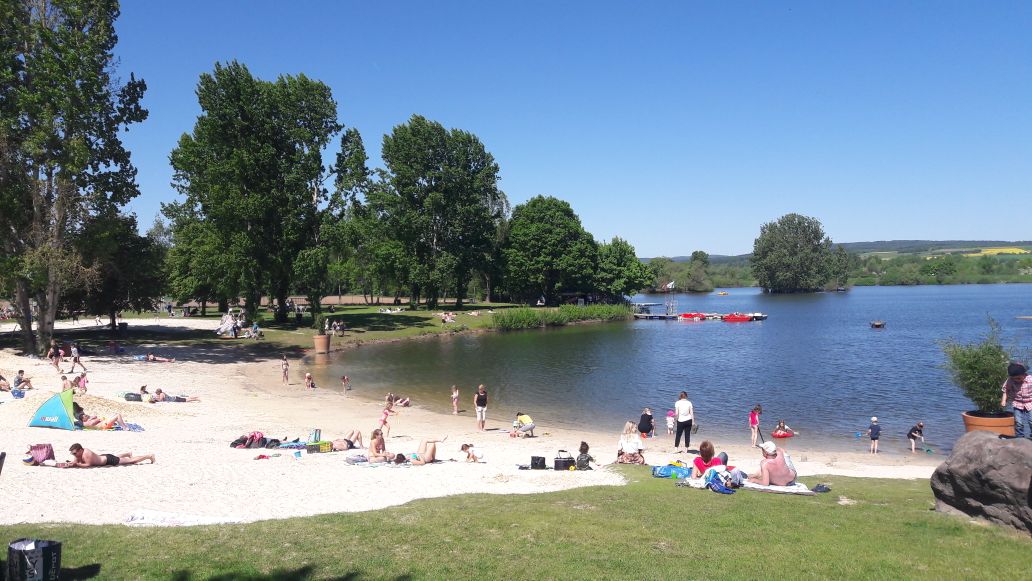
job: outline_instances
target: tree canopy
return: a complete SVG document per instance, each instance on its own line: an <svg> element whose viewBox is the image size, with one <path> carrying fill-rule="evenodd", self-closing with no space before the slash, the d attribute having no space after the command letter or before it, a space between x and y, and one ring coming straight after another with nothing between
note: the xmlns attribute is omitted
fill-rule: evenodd
<svg viewBox="0 0 1032 581"><path fill-rule="evenodd" d="M83 277L85 266L72 240L92 216L113 212L137 195L136 171L121 141L121 131L148 116L140 104L146 85L131 74L123 85L115 78L113 49L117 41L114 25L119 13L117 0L14 0L0 3L0 133L0 230L0 254L13 272L15 294L25 351L41 351L49 341L59 302L64 292ZM38 326L35 338L28 320L36 304Z"/></svg>
<svg viewBox="0 0 1032 581"><path fill-rule="evenodd" d="M831 278L831 240L825 235L822 225L817 219L792 213L783 216L774 222L765 223L754 243L752 267L759 285L767 292L775 293L816 291L822 289Z"/></svg>

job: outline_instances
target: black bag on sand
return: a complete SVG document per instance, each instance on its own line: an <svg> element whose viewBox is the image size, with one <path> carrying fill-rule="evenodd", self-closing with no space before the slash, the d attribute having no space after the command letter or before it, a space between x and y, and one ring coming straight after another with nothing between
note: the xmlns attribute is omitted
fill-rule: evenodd
<svg viewBox="0 0 1032 581"><path fill-rule="evenodd" d="M546 469L545 461L545 457L537 456L531 456L531 462L530 469L537 469L542 470Z"/></svg>
<svg viewBox="0 0 1032 581"><path fill-rule="evenodd" d="M571 454L565 450L559 450L554 461L554 469L558 471L561 470L565 471L568 470L575 465L575 461Z"/></svg>
<svg viewBox="0 0 1032 581"><path fill-rule="evenodd" d="M22 538L9 544L7 559L7 580L14 581L56 580L60 578L61 543L56 541L28 539Z"/></svg>

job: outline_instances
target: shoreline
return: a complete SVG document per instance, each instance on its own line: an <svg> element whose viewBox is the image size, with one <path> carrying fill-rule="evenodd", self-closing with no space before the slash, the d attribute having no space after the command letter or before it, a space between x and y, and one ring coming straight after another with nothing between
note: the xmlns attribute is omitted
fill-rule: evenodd
<svg viewBox="0 0 1032 581"><path fill-rule="evenodd" d="M37 386L19 401L0 394L0 448L9 455L0 480L11 490L61 490L63 494L32 497L19 503L11 503L0 516L0 524L63 522L102 524L124 523L132 515L149 510L201 518L208 522L246 522L341 512L358 512L403 504L416 499L476 493L531 494L585 486L622 485L625 477L606 467L588 472L520 471L516 464L528 464L532 455L544 456L549 465L559 448L575 453L581 440L590 443L592 456L606 465L614 460L618 432L539 427L533 439L508 438L511 419L488 415L487 432L477 432L471 413L457 416L418 407L405 408L390 418L389 452L414 452L421 438L449 436L438 448L439 463L431 466L367 466L346 464L346 453L305 454L297 461L289 451L231 449L228 442L256 429L271 437L306 438L310 429L321 428L324 440L338 438L348 429L358 428L366 439L380 416L381 404L330 389L304 390L302 379L306 365L302 360L291 360L291 385L280 385L279 359L233 353L229 344L214 356L207 347L172 347L177 363L142 363L128 355L84 357L91 380L88 397L79 398L88 411L106 416L117 412L146 429L142 432L62 431L25 426L35 409L59 388L59 375L46 361L0 352L0 369L6 375L22 368ZM814 451L794 456L801 476L828 474L890 478L927 478L938 463L928 459L879 457L874 465L866 454ZM99 453L156 453L157 464L83 470L23 466L20 460L28 444L52 443L59 461L74 441ZM117 392L134 391L141 385L201 397L201 403L132 403L116 399ZM664 437L646 441L645 460L654 465L692 457L673 453ZM756 470L759 453L745 446L716 443L740 468ZM466 464L458 447L471 442L485 454L485 463ZM188 328L214 328L218 321L191 321ZM156 326L187 328L181 320L155 321ZM267 460L254 460L259 453L282 453ZM140 344L135 348L162 351L162 346Z"/></svg>

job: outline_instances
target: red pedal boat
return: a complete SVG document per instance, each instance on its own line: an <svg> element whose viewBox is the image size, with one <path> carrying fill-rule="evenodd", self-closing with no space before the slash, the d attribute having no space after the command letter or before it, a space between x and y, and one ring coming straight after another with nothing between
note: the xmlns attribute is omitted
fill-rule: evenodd
<svg viewBox="0 0 1032 581"><path fill-rule="evenodd" d="M702 321L706 319L706 314L698 312L694 312L692 313L682 313L678 316L682 320L697 321Z"/></svg>
<svg viewBox="0 0 1032 581"><path fill-rule="evenodd" d="M723 316L722 319L725 322L750 322L753 320L753 316L740 313L732 313Z"/></svg>

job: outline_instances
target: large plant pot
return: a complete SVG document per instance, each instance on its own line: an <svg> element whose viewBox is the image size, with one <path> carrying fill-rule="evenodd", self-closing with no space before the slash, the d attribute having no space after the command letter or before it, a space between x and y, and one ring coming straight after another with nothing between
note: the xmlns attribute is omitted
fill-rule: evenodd
<svg viewBox="0 0 1032 581"><path fill-rule="evenodd" d="M998 414L986 415L973 415L978 412L963 412L962 416L965 426L967 432L976 431L986 431L1009 436L1015 436L1014 419L1012 412L1002 412Z"/></svg>
<svg viewBox="0 0 1032 581"><path fill-rule="evenodd" d="M331 339L331 335L315 335L313 336L315 352L318 354L324 354L329 352L329 348Z"/></svg>

